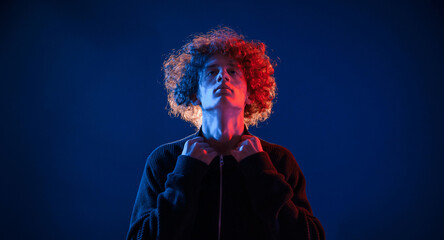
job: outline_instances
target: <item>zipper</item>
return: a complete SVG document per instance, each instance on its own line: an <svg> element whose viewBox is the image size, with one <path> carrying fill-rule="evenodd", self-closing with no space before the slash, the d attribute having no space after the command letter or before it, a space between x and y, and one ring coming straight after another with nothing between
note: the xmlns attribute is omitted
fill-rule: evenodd
<svg viewBox="0 0 444 240"><path fill-rule="evenodd" d="M222 239L221 238L221 223L222 205L222 176L223 170L222 172L222 167L224 164L223 155L220 155L220 163L219 167L220 177L220 184L219 201L219 215L218 232L218 240Z"/></svg>

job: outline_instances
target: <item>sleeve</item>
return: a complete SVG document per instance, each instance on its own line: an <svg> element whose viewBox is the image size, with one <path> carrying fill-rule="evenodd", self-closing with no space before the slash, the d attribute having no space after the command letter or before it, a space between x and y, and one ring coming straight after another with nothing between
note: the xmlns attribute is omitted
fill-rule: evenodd
<svg viewBox="0 0 444 240"><path fill-rule="evenodd" d="M294 161L295 165L289 178L288 182L285 180L284 175L278 172L271 161L267 152L260 152L252 155L240 161L239 165L243 171L253 207L263 222L266 230L272 239L287 240L287 239L314 240L325 240L325 235L324 230L319 220L313 216L311 208L306 196L305 187L305 179L292 154L288 151L284 157L283 161Z"/></svg>
<svg viewBox="0 0 444 240"><path fill-rule="evenodd" d="M181 155L177 158L177 162L173 171L167 175L164 187L162 187L158 163L159 159L166 156L162 154L156 154L153 152L148 158L140 183L132 214L127 239L147 240L150 239L186 239L192 229L194 222L197 205L198 196L202 179L208 169L208 165L199 160L185 155Z"/></svg>

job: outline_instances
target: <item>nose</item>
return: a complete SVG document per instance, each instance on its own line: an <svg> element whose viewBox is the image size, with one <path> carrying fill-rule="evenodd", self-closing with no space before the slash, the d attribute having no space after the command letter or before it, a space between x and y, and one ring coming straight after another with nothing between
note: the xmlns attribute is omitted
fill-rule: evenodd
<svg viewBox="0 0 444 240"><path fill-rule="evenodd" d="M217 81L220 82L224 79L225 81L229 81L229 77L227 72L224 70L222 70L219 74L217 78Z"/></svg>

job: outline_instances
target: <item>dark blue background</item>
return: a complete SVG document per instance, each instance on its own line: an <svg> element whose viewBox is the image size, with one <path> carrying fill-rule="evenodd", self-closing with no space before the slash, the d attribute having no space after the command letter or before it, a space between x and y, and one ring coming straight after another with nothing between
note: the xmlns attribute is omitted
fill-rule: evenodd
<svg viewBox="0 0 444 240"><path fill-rule="evenodd" d="M250 39L260 40L268 44L271 57L279 62L275 74L278 86L278 94L274 113L268 121L250 130L254 135L289 148L298 161L307 179L307 193L315 215L323 224L328 239L425 239L442 234L443 214L442 199L443 141L443 44L444 40L443 5L438 1L335 1L289 2L275 1L195 1L181 2L160 0L131 2L105 1L2 2L0 15L1 37L0 69L2 110L1 123L1 239L123 239L128 229L129 220L146 157L158 145L185 137L195 131L188 123L169 117L166 110L166 95L162 85L162 62L171 50L179 48L191 34L210 30L220 24L230 26Z"/></svg>

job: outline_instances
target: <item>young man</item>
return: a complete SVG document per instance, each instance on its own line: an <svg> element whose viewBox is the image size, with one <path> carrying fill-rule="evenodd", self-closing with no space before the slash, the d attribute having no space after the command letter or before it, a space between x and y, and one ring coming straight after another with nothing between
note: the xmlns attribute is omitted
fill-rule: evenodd
<svg viewBox="0 0 444 240"><path fill-rule="evenodd" d="M305 192L305 179L296 161L290 151L281 146L267 142L249 133L246 127L267 119L270 115L276 87L273 68L269 58L265 53L265 44L246 40L229 28L221 28L202 35L197 35L194 39L168 58L164 63L165 81L171 113L192 123L199 129L196 133L178 141L161 145L150 154L145 167L134 207L127 239L185 239L196 240L227 239L231 240L242 239L325 239L324 231L319 221L314 217Z"/></svg>

